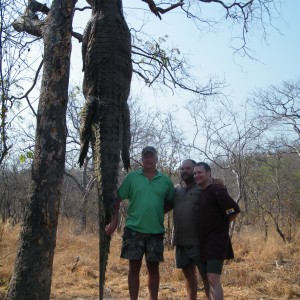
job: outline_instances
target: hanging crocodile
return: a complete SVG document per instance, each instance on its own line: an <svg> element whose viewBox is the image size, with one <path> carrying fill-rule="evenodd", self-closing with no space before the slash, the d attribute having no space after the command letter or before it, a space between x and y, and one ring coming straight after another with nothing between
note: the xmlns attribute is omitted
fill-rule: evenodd
<svg viewBox="0 0 300 300"><path fill-rule="evenodd" d="M79 161L81 167L88 152L89 143L91 141L95 174L97 178L99 210L99 256L99 298L103 299L105 275L110 243L110 236L105 236L105 226L110 222L116 198L120 157L121 152L124 167L127 171L130 167L129 149L130 145L130 120L127 100L129 95L132 72L131 49L131 35L123 15L121 0L92 0L87 1L92 7L92 15L83 34L82 51L84 76L83 85L83 93L86 101L81 113L81 120L80 137L81 147Z"/></svg>

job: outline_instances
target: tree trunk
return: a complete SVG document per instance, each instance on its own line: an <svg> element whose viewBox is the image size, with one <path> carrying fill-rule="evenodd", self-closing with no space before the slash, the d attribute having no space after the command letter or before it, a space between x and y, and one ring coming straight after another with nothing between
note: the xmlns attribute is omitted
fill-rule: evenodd
<svg viewBox="0 0 300 300"><path fill-rule="evenodd" d="M56 241L56 234L65 159L66 133L66 112L68 97L68 90L71 44L71 31L75 0L53 0L50 12L45 21L42 31L42 35L44 39L44 67L37 121L35 148L30 187L30 201L21 230L20 240L13 274L10 284L7 299L21 300L26 299L50 299L50 294L54 252Z"/></svg>

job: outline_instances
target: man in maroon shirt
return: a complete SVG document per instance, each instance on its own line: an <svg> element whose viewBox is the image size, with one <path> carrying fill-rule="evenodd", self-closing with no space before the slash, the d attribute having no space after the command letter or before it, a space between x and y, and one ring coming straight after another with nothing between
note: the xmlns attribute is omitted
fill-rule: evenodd
<svg viewBox="0 0 300 300"><path fill-rule="evenodd" d="M238 204L229 196L227 190L224 186L212 183L210 166L203 162L195 163L194 172L194 179L201 189L201 195L199 198L199 231L200 253L200 271L204 284L207 297L212 300L223 300L223 292L221 284L221 274L224 260L233 258L233 252L229 235L229 228L230 222L234 220L237 215L240 211Z"/></svg>

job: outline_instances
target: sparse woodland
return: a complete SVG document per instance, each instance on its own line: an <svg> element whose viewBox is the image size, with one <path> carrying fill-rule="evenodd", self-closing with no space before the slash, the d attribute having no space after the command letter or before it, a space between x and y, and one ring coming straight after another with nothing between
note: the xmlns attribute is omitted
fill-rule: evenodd
<svg viewBox="0 0 300 300"><path fill-rule="evenodd" d="M171 177L175 185L180 183L178 168L182 160L189 158L210 163L213 170L213 177L223 180L229 192L241 207L242 212L231 229L236 259L225 264L223 282L226 299L300 299L300 78L294 78L254 91L243 106L237 107L221 93L225 83L214 78L200 84L188 71L188 65L178 49L164 48L164 41L150 38L141 30L132 30L133 38L132 56L135 76L151 87L172 90L176 87L192 93L191 100L184 109L190 123L188 133L181 125L181 120L175 110L167 113L160 112L132 91L129 101L131 116L131 128L132 140L130 152L132 169L140 168L140 152L143 147L150 144L156 147L159 153L159 169ZM68 81L68 66L70 59L66 51L62 68L66 73L58 72L65 80L59 84L60 91L48 85L52 78L41 81L42 71L55 79L57 75L42 53L54 54L42 47L50 44L46 34L52 35L51 26L57 26L53 13L57 12L58 1L48 1L46 7L35 1L22 2L6 0L0 2L1 22L1 57L0 86L1 90L0 139L0 300L6 296L13 271L22 226L33 201L46 201L41 192L51 193L57 183L56 195L47 207L51 212L50 216L53 264L47 266L52 275L47 278L47 286L51 285L51 299L98 299L98 210L95 178L92 167L92 157L90 152L81 170L77 164L79 153L79 117L83 102L82 90ZM265 24L272 21L272 16L277 13L276 0L245 1L244 6L226 5L221 1L198 1L181 2L167 1L164 9L158 7L156 11L157 16L177 10L190 17L199 25L210 22L202 19L196 14L200 4L205 6L209 2L222 6L228 20L241 24L242 45L235 48L250 56L246 44L249 21L256 22L266 30ZM106 296L113 299L124 299L128 297L127 282L127 261L119 259L122 230L126 216L126 201L120 211L118 231L113 235L106 280ZM185 299L185 290L183 276L175 267L174 252L172 245L172 211L165 216L165 261L161 266L160 299ZM59 136L55 150L60 154L60 164L55 166L46 149L41 149L39 143L49 128L56 128ZM147 299L146 272L143 268L140 297ZM145 2L141 10L150 14L155 11L150 0ZM75 7L76 0L73 4L76 14L88 9L85 2ZM49 169L54 183L44 187ZM80 33L72 32L73 44L82 38ZM45 173L41 168L38 177L34 170L44 164L49 167ZM67 38L71 39L71 20L64 28L69 32ZM127 175L120 165L119 182ZM199 298L205 298L199 278ZM71 2L63 1L68 11L72 11ZM41 189L33 190L34 182L41 183ZM55 106L60 116L53 117ZM70 43L65 43L71 54Z"/></svg>

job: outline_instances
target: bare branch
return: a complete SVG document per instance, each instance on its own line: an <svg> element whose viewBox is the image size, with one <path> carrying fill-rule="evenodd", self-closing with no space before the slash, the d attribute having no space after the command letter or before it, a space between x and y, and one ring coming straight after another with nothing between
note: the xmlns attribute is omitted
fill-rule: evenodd
<svg viewBox="0 0 300 300"><path fill-rule="evenodd" d="M80 44L82 42L82 38L83 38L82 34L72 31L72 36L78 40Z"/></svg>
<svg viewBox="0 0 300 300"><path fill-rule="evenodd" d="M50 7L49 9L46 5L34 0L29 0L28 5L25 10L23 16L21 16L16 20L13 23L13 27L16 31L21 32L26 32L34 36L38 37L42 37L42 30L44 23L43 21L39 20L38 15L35 13L40 12L46 15L50 12Z"/></svg>
<svg viewBox="0 0 300 300"><path fill-rule="evenodd" d="M261 89L254 92L252 101L256 108L258 112L258 118L264 122L268 123L271 127L279 129L280 132L284 131L285 135L287 130L294 131L297 136L293 143L297 143L297 142L300 137L300 90L300 79L288 82L283 82L281 86L272 86L266 90ZM290 141L293 138L291 134L289 137Z"/></svg>
<svg viewBox="0 0 300 300"><path fill-rule="evenodd" d="M30 18L26 16L22 16L12 23L13 27L17 32L26 32L34 36L38 37L42 37L42 30L44 23L44 22L39 20Z"/></svg>
<svg viewBox="0 0 300 300"><path fill-rule="evenodd" d="M28 105L35 116L36 118L37 116L37 114L32 106L30 101L28 97L29 96L25 96L25 97L27 101Z"/></svg>
<svg viewBox="0 0 300 300"><path fill-rule="evenodd" d="M75 176L74 176L65 170L64 172L64 176L65 175L71 178L75 183L78 188L81 192L84 192L84 188Z"/></svg>
<svg viewBox="0 0 300 300"><path fill-rule="evenodd" d="M235 7L239 7L241 10L248 6L252 4L254 0L252 0L248 1L243 4L241 2L237 2L235 1L229 5L226 5L223 1L217 0L199 0L200 2L209 3L217 3L221 4L228 12L231 8Z"/></svg>
<svg viewBox="0 0 300 300"><path fill-rule="evenodd" d="M91 6L84 6L86 7L79 8L75 8L75 11L83 11L88 9L91 10L92 9Z"/></svg>
<svg viewBox="0 0 300 300"><path fill-rule="evenodd" d="M34 13L39 12L41 12L47 15L50 11L50 8L47 7L46 4L43 4L35 0L29 0L28 2L28 6L26 10L28 13L28 9L29 10Z"/></svg>
<svg viewBox="0 0 300 300"><path fill-rule="evenodd" d="M157 7L157 11L162 14L166 13L180 6L181 8L184 3L183 0L182 0L177 3L172 5L165 9L161 8L162 7Z"/></svg>
<svg viewBox="0 0 300 300"><path fill-rule="evenodd" d="M2 137L3 148L1 152L0 159L0 165L1 165L4 159L8 153L9 151L12 147L12 145L9 146L8 147L5 139L4 142Z"/></svg>
<svg viewBox="0 0 300 300"><path fill-rule="evenodd" d="M40 71L43 65L43 60L42 60L36 72L35 77L33 81L33 84L32 85L24 95L20 97L10 97L14 100L20 100L24 98L27 98L30 93L34 88L37 82ZM34 110L32 109L35 116L36 116L36 114ZM32 106L28 103L30 107Z"/></svg>
<svg viewBox="0 0 300 300"><path fill-rule="evenodd" d="M168 12L178 7L182 7L183 3L184 4L183 0L180 0L178 3L170 5L168 8L163 8L156 6L155 2L152 0L142 0L142 1L147 3L151 11L152 12L158 17L161 19L160 13L161 14L163 14Z"/></svg>
<svg viewBox="0 0 300 300"><path fill-rule="evenodd" d="M144 41L143 46L132 45L133 62L140 70L135 69L135 73L143 79L148 86L151 86L155 81L157 85L161 82L164 86L169 88L172 92L177 87L188 91L206 96L217 94L223 83L212 80L204 86L199 86L199 84L195 82L191 83L192 79L191 75L184 68L188 63L182 58L177 58L177 49L163 49L159 43L155 41L152 42ZM137 59L133 56L139 57Z"/></svg>

